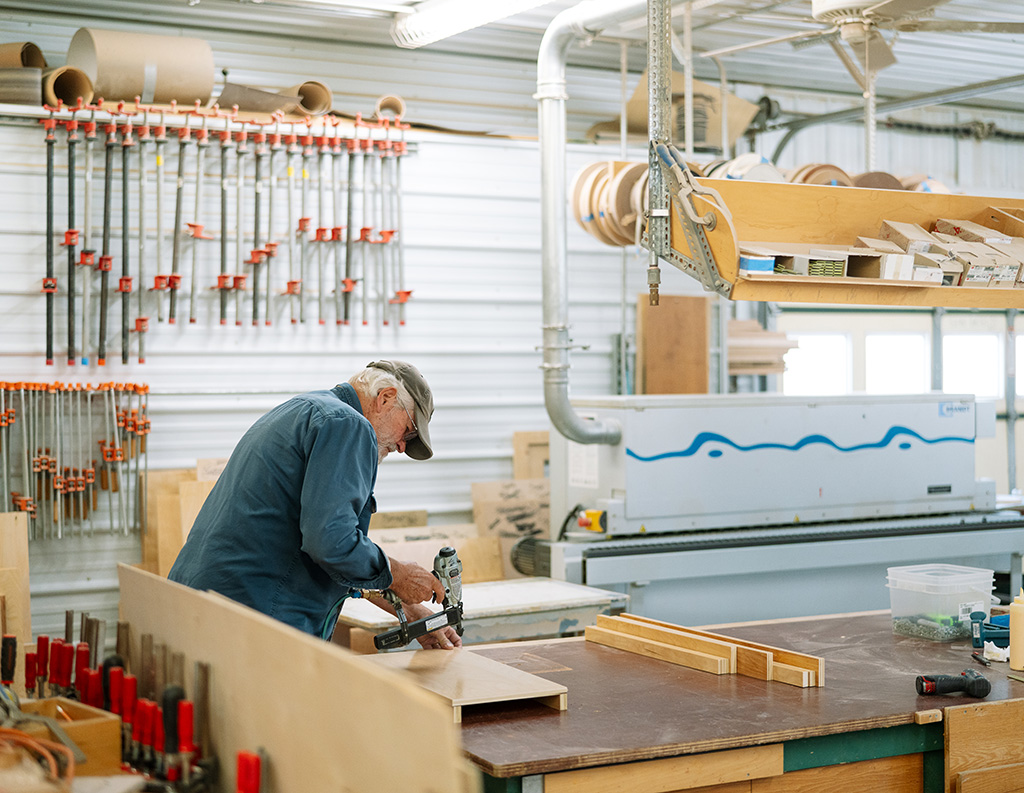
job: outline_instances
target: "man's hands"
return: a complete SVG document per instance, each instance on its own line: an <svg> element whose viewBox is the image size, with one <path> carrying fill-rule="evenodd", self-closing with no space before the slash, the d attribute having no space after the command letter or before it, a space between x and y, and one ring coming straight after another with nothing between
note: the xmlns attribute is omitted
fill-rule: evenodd
<svg viewBox="0 0 1024 793"><path fill-rule="evenodd" d="M424 649L443 649L448 650L462 646L462 641L452 625L416 638ZM403 608L409 621L415 621L434 613L431 609L422 604L403 605Z"/></svg>
<svg viewBox="0 0 1024 793"><path fill-rule="evenodd" d="M437 603L443 603L445 594L443 585L433 574L417 564L401 562L389 557L393 580L390 589L402 600L404 613L411 623L435 612L422 603L434 598ZM446 627L420 637L416 640L426 649L449 649L462 646L462 641L452 626ZM371 598L371 602L388 611L394 613L391 604L379 598Z"/></svg>
<svg viewBox="0 0 1024 793"><path fill-rule="evenodd" d="M444 587L441 583L433 574L417 564L402 562L389 557L390 561L393 580L390 588L405 604L415 604L430 600L432 595L437 603L442 603L445 595Z"/></svg>

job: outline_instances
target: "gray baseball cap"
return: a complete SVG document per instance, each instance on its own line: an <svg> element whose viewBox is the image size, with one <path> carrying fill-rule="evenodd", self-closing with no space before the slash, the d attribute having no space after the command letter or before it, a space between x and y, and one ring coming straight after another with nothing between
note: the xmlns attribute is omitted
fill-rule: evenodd
<svg viewBox="0 0 1024 793"><path fill-rule="evenodd" d="M368 363L367 367L380 369L396 377L403 385L414 401L414 419L418 435L406 444L405 454L414 459L423 460L431 458L433 454L428 431L428 425L434 411L434 404L430 388L420 372L411 364L398 360L381 360Z"/></svg>

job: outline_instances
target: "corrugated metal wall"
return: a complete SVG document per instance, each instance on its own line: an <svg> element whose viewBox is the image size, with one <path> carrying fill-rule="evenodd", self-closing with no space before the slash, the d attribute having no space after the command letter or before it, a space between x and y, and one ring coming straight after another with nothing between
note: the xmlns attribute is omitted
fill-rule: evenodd
<svg viewBox="0 0 1024 793"><path fill-rule="evenodd" d="M57 366L43 365L45 301L38 291L44 268L45 232L44 143L39 125L7 119L0 129L0 353L3 380L147 382L151 388L150 468L190 467L199 458L226 456L245 429L263 412L296 392L333 385L373 358L392 356L415 361L432 383L438 410L431 428L437 456L426 464L391 458L382 467L377 495L381 510L429 509L432 523L460 522L470 518L470 482L511 477L512 432L548 427L541 392L540 337L539 158L535 141L412 132L407 137L416 150L403 161L407 283L414 291L406 327L290 325L284 297L278 299L272 328L216 326L214 293L203 290L199 325L150 323L146 365L121 365L115 335L107 367L63 365L63 333L57 333ZM332 86L337 110L369 112L380 94L397 93L407 99L411 121L522 135L535 135L534 71L520 62L273 38L224 32L188 30L212 42L218 67L228 68L231 82L281 88L312 77ZM137 561L137 537L99 536L34 542L31 549L35 631L59 632L63 609L71 607L114 620L116 607L115 561ZM575 394L609 394L615 389L614 338L620 328L623 255L595 242L573 225L569 228L571 317L575 342L591 346L573 354L572 387ZM1004 147L880 133L880 166L899 173L920 170L978 192L1021 181L1021 157L1008 156ZM569 69L570 135L578 139L594 121L613 118L618 110L620 75L591 69ZM856 173L862 145L859 126L804 131L791 145L782 166L826 159ZM33 40L58 64L75 30L90 20L18 13L2 14L4 41ZM627 327L632 326L634 296L644 290L645 256L628 252ZM618 155L618 148L572 144L567 155L569 176L592 159ZM64 229L64 143L57 145L57 233ZM172 226L176 147L169 146L165 229ZM808 113L837 109L827 98L779 97ZM666 267L665 292L696 291L696 283ZM218 228L214 176L204 206L211 230ZM216 267L215 243L201 257L201 273L212 284ZM119 209L114 209L113 253L120 254ZM764 92L755 85L737 90L752 100ZM63 327L64 296L57 297L58 329ZM63 272L63 249L57 247L58 275ZM1007 116L998 123L1020 125L1020 118ZM758 144L769 154L774 137ZM155 220L147 225L152 249Z"/></svg>

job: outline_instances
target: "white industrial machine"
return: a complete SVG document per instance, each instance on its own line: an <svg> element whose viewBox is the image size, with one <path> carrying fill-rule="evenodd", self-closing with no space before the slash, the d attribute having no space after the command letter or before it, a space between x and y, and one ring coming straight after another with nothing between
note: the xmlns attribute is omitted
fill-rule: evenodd
<svg viewBox="0 0 1024 793"><path fill-rule="evenodd" d="M1013 592L1020 584L1024 521L1017 512L997 512L994 482L975 479L975 440L995 435L995 411L992 403L977 403L973 396L936 394L905 396L786 397L770 394L714 396L636 396L572 399L579 416L618 423L622 431L619 444L577 444L552 431L550 460L552 539L535 547L533 572L580 583L624 590L632 597L631 608L657 618L703 623L888 607L885 567L929 561L947 561L1011 572Z"/></svg>

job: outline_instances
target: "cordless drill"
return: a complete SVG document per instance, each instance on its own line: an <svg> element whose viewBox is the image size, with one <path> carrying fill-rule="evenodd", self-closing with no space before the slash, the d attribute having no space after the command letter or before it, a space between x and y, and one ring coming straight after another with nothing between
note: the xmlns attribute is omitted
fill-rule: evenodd
<svg viewBox="0 0 1024 793"><path fill-rule="evenodd" d="M972 697L983 698L991 692L991 684L983 675L971 668L965 670L959 675L924 675L916 677L916 687L918 695L929 695L950 693L962 691Z"/></svg>
<svg viewBox="0 0 1024 793"><path fill-rule="evenodd" d="M441 611L411 623L407 622L400 599L392 590L386 590L381 594L394 606L400 625L374 636L374 645L379 651L404 646L411 641L431 632L450 626L455 626L456 631L460 637L463 633L462 621L463 617L462 590L462 565L454 548L445 545L436 555L433 566L433 574L444 585L445 595Z"/></svg>

